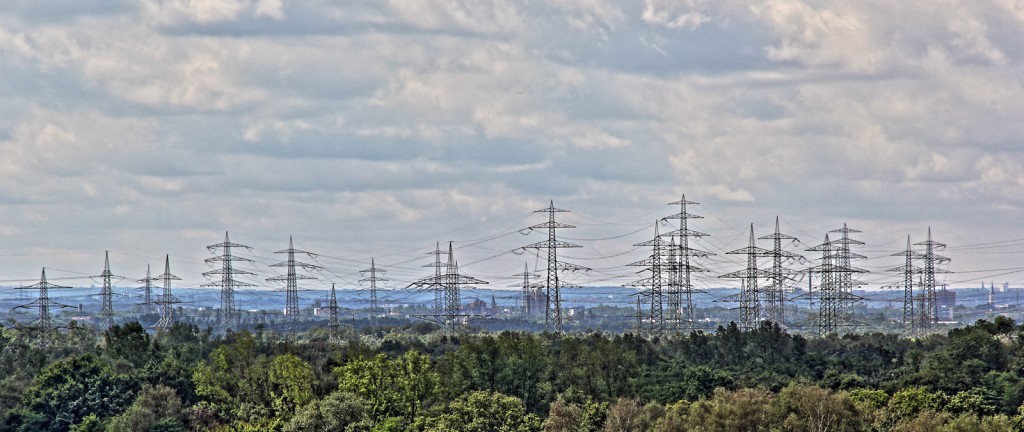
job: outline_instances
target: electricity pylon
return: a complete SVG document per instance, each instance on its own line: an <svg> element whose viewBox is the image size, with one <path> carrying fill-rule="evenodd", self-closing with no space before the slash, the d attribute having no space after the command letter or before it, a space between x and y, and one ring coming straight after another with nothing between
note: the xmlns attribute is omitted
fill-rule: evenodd
<svg viewBox="0 0 1024 432"><path fill-rule="evenodd" d="M924 246L924 251L920 257L923 262L921 266L921 293L923 296L923 302L921 310L919 314L919 327L925 328L938 323L938 308L936 300L936 273L949 273L949 271L938 268L938 266L950 262L949 258L937 254L937 251L943 250L946 246L945 244L933 241L930 227L929 226L927 240L923 242L915 243L915 245Z"/></svg>
<svg viewBox="0 0 1024 432"><path fill-rule="evenodd" d="M740 327L746 329L755 329L764 317L765 309L762 304L762 294L758 284L759 279L769 278L773 275L766 270L758 269L757 262L758 257L772 256L773 252L756 246L753 227L751 223L749 238L747 247L725 253L728 254L747 255L747 265L745 269L719 276L721 278L741 279L741 289L739 294L740 314Z"/></svg>
<svg viewBox="0 0 1024 432"><path fill-rule="evenodd" d="M419 287L433 292L434 296L433 314L440 317L444 308L444 286L442 283L442 276L446 271L447 263L441 260L441 256L449 253L442 251L439 246L439 241L435 245L435 250L426 254L434 256L434 261L429 264L423 265L423 267L430 267L434 268L434 273L433 284Z"/></svg>
<svg viewBox="0 0 1024 432"><path fill-rule="evenodd" d="M220 324L226 326L237 325L239 316L234 299L235 288L255 286L251 284L238 280L237 276L246 275L255 276L255 273L234 268L234 261L253 263L253 260L232 254L232 248L240 248L251 250L249 246L230 242L228 232L225 232L225 242L207 246L208 250L213 254L218 248L222 251L221 255L206 259L205 262L211 265L217 262L221 263L222 268L202 273L206 277L219 276L220 280L201 285L205 287L220 287Z"/></svg>
<svg viewBox="0 0 1024 432"><path fill-rule="evenodd" d="M539 293L534 291L544 286L534 282L531 282L531 278L540 278L540 274L530 273L528 263L524 263L524 272L512 275L514 277L521 277L523 281L509 286L511 287L517 287L521 288L522 303L521 314L523 319L528 319L536 314L538 311L534 310L535 300Z"/></svg>
<svg viewBox="0 0 1024 432"><path fill-rule="evenodd" d="M903 277L902 281L897 282L889 287L903 288L903 304L902 325L904 333L908 336L917 336L917 332L916 317L914 311L914 276L923 273L920 267L914 265L914 260L921 258L921 254L912 251L910 236L907 236L906 250L890 255L904 257L905 261L903 265L890 268L886 271L900 273Z"/></svg>
<svg viewBox="0 0 1024 432"><path fill-rule="evenodd" d="M788 282L793 281L797 272L782 266L784 263L802 260L803 256L782 249L782 241L798 242L797 238L780 232L779 219L777 215L775 223L775 230L773 234L761 237L759 239L773 241L773 248L770 254L772 265L769 278L772 285L761 290L766 319L784 326L785 320L785 310L786 294Z"/></svg>
<svg viewBox="0 0 1024 432"><path fill-rule="evenodd" d="M271 282L284 282L286 286L286 304L284 312L286 321L295 322L299 320L298 292L298 280L307 280L316 279L315 277L297 273L297 267L307 271L323 269L322 266L302 262L295 259L295 254L304 254L311 258L315 259L317 255L306 251L298 250L293 247L293 241L290 235L288 249L275 252L277 254L287 254L287 260L280 263L272 264L271 267L286 267L286 275L267 278L266 281Z"/></svg>
<svg viewBox="0 0 1024 432"><path fill-rule="evenodd" d="M450 241L448 253L448 260L443 274L424 278L412 283L407 287L434 289L439 286L443 291L443 310L434 312L431 316L434 321L448 328L450 332L455 333L462 322L471 316L461 312L461 287L467 285L474 285L487 284L488 282L459 273L458 265L453 256L453 247Z"/></svg>
<svg viewBox="0 0 1024 432"><path fill-rule="evenodd" d="M807 249L807 251L822 252L820 264L807 269L806 273L819 275L819 288L817 292L819 299L818 328L819 335L837 333L839 328L853 325L852 315L847 312L852 304L862 299L845 288L850 282L853 273L863 273L867 271L849 265L850 259L849 242L831 240L827 232L823 243Z"/></svg>
<svg viewBox="0 0 1024 432"><path fill-rule="evenodd" d="M842 272L836 275L838 285L841 295L840 311L844 316L843 320L852 324L854 320L853 315L853 305L858 297L853 294L854 288L864 284L854 278L855 273L867 273L867 271L853 266L852 261L856 259L865 259L867 257L851 252L851 246L864 246L863 242L850 238L850 233L860 233L861 231L849 228L845 222L842 228L830 231L832 233L841 233L840 239L833 240L836 263L840 266L852 269L857 271Z"/></svg>
<svg viewBox="0 0 1024 432"><path fill-rule="evenodd" d="M51 307L60 308L72 308L73 306L62 304L49 299L48 289L69 289L70 287L53 284L48 282L46 275L45 268L42 269L40 282L32 285L14 288L20 290L38 290L38 298L30 303L14 307L14 309L28 309L33 308L38 309L39 318L27 327L33 327L39 329L47 330L53 327L52 319L49 312Z"/></svg>
<svg viewBox="0 0 1024 432"><path fill-rule="evenodd" d="M332 282L327 309L329 313L328 324L331 339L337 341L341 325L338 315L339 307L337 303L335 288L335 284Z"/></svg>
<svg viewBox="0 0 1024 432"><path fill-rule="evenodd" d="M377 282L386 282L389 280L379 277L379 275L387 272L386 270L380 269L375 266L375 260L371 257L371 268L359 272L365 278L358 281L361 283L369 283L370 301L370 309L371 325L376 327L377 323L378 306L377 289L378 289Z"/></svg>
<svg viewBox="0 0 1024 432"><path fill-rule="evenodd" d="M115 314L112 302L113 293L112 284L112 279L114 276L110 269L109 252L105 251L105 257L104 268L101 274L95 277L101 278L102 287L100 293L101 307L98 315L101 319L105 327L110 327L113 323L113 318Z"/></svg>
<svg viewBox="0 0 1024 432"><path fill-rule="evenodd" d="M139 290L143 291L143 312L146 314L152 314L154 311L154 304L152 292L153 290L153 282L160 279L151 276L151 269L149 264L147 264L146 276L143 278L136 281L144 284Z"/></svg>
<svg viewBox="0 0 1024 432"><path fill-rule="evenodd" d="M690 229L688 221L692 219L700 219L704 217L691 213L687 209L687 205L700 205L696 202L688 201L683 194L680 200L668 204L680 206L680 212L662 219L669 220L678 219L679 229L661 235L670 238L667 268L669 272L668 295L669 314L668 321L672 324L673 330L678 332L681 328L684 321L687 329L694 329L695 312L692 297L695 292L692 282L692 274L707 272L707 269L694 265L692 260L706 258L715 254L691 247L691 239L708 236L708 234ZM677 246L675 242L676 237L680 238Z"/></svg>
<svg viewBox="0 0 1024 432"><path fill-rule="evenodd" d="M174 321L173 310L173 305L181 302L178 298L173 295L171 287L172 281L181 279L170 272L169 254L165 256L165 268L164 273L156 277L157 280L162 280L163 284L163 290L161 295L157 296L156 304L160 305L160 318L153 328L159 329L167 329L173 326Z"/></svg>
<svg viewBox="0 0 1024 432"><path fill-rule="evenodd" d="M546 229L548 234L548 240L527 245L523 248L546 249L547 253L547 267L545 280L546 298L545 323L545 330L552 326L556 332L561 332L563 323L561 307L561 288L569 288L578 287L578 285L562 282L559 273L565 271L587 271L591 270L585 267L558 260L557 250L561 248L577 248L582 246L557 240L556 229L575 228L575 226L555 221L555 214L570 211L556 208L551 200L548 208L538 210L533 213L548 213L548 222L531 226L529 229Z"/></svg>
<svg viewBox="0 0 1024 432"><path fill-rule="evenodd" d="M652 334L660 333L665 330L665 325L663 309L663 267L664 257L662 252L665 245L663 238L659 235L657 222L654 223L654 239L635 244L634 246L651 247L651 254L645 259L627 265L645 267L637 273L650 272L650 276L637 281L626 284L626 286L647 288L647 292L639 295L646 295L649 305L649 321L645 330ZM644 323L642 317L640 322Z"/></svg>

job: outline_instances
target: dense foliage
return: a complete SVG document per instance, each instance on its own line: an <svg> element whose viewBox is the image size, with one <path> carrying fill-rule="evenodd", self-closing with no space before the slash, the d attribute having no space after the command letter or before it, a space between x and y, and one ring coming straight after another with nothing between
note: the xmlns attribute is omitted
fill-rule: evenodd
<svg viewBox="0 0 1024 432"><path fill-rule="evenodd" d="M790 334L768 324L749 332L730 325L711 333L645 338L630 334L537 334L510 332L450 336L429 327L395 328L334 340L319 329L297 335L233 332L224 335L182 324L153 336L136 322L98 332L84 327L41 333L0 327L0 431L184 431L188 430L373 431L918 431L1020 430L1024 424L1024 327L1004 317L916 340L882 333L811 338Z"/></svg>

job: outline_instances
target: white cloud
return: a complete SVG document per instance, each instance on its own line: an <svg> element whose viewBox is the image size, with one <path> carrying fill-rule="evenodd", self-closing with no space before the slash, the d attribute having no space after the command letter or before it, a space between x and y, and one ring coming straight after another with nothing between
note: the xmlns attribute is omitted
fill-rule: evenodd
<svg viewBox="0 0 1024 432"><path fill-rule="evenodd" d="M0 177L8 186L0 198L13 204L0 210L0 240L18 251L36 246L90 249L112 237L120 249L158 256L163 246L198 262L203 236L215 242L225 228L272 238L301 225L315 236L359 245L359 253L373 253L375 241L394 246L416 231L426 237L485 237L513 223L472 225L512 213L524 218L550 198L582 215L607 220L629 220L685 193L722 219L721 229L780 214L815 227L846 217L875 228L939 222L947 227L969 224L975 216L950 210L970 206L997 216L978 230L979 242L1017 228L1005 216L1024 207L1021 143L1024 132L1024 51L1014 43L1024 10L1013 2L817 2L774 0L764 3L650 0L632 5L603 0L581 0L543 4L508 1L283 2L279 0L151 1L137 6L51 17L40 11L0 13L0 72L9 79L1 85ZM594 239L621 227L597 225ZM487 246L511 250L512 243Z"/></svg>

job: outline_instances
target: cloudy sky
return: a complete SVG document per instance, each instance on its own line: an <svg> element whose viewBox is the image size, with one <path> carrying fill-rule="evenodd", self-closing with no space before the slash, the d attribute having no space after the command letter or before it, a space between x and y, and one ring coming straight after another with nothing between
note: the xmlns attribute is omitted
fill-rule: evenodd
<svg viewBox="0 0 1024 432"><path fill-rule="evenodd" d="M665 204L683 195L702 204L694 228L713 234L698 246L719 253L745 246L749 224L768 235L777 214L803 250L846 222L860 230L872 284L896 278L879 272L899 260L883 257L925 237L929 225L952 261L947 282L976 287L981 279L1023 285L1024 229L1024 3L1017 1L814 1L646 0L480 1L84 0L75 2L23 0L0 5L0 277L7 285L36 278L41 267L70 284L93 283L79 277L100 272L103 251L109 249L114 272L136 279L169 252L175 272L189 284L202 283L207 249L229 231L236 242L249 244L261 279L294 234L296 247L320 253L321 280L352 284L374 256L398 287L426 274L427 251L437 242L454 241L462 270L500 287L513 282L502 277L539 264L536 255L508 252L544 237L521 229L543 220L531 212L553 201L578 228L563 235L585 247L561 252L595 271L575 276L578 283L619 283L638 269L623 267L646 253L631 246L653 235L654 221L675 211ZM739 269L742 261L722 254L706 264L717 274ZM708 278L705 287L729 283Z"/></svg>

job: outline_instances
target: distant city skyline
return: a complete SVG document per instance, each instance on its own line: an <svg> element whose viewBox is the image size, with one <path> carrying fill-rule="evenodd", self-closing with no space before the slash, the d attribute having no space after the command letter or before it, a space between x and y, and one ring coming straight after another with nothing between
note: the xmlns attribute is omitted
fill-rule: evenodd
<svg viewBox="0 0 1024 432"><path fill-rule="evenodd" d="M860 231L869 287L900 279L881 270L897 265L906 240L924 241L929 226L952 262L941 282L968 288L992 281L1024 286L1024 110L1024 9L1010 2L858 2L779 0L753 6L747 2L604 1L512 2L204 0L40 2L0 4L0 272L0 285L32 284L44 266L52 281L84 286L103 270L103 252L110 251L112 272L137 280L168 255L183 287L205 283L207 249L230 231L233 241L252 246L258 280L279 274L267 266L293 235L296 247L320 254L314 287L323 290L332 282L351 286L373 257L397 288L427 275L433 245L454 240L461 271L499 287L516 282L511 275L539 265L535 254L512 252L543 235L518 233L544 217L533 213L549 203L571 211L559 219L579 228L559 233L583 248L565 251L568 260L595 269L568 279L585 285L613 285L639 278L627 265L648 253L631 245L652 237L655 221L674 212L667 204L683 195L699 203L691 228L711 234L693 246L715 253L697 287L733 286L716 276L743 268L742 259L723 252L745 246L751 222L757 236L769 234L778 215L784 232L801 240L789 250L817 259L808 249L844 223Z"/></svg>

